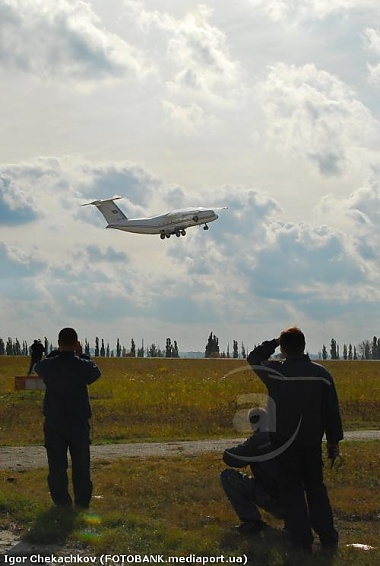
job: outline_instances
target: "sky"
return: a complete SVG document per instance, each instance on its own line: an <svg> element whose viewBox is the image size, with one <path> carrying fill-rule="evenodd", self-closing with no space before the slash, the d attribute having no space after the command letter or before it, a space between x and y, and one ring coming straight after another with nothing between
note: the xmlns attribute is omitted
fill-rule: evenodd
<svg viewBox="0 0 380 566"><path fill-rule="evenodd" d="M222 351L236 340L249 350L254 344L277 336L284 327L299 325L306 335L308 352L317 352L334 337L341 345L379 337L380 263L379 229L380 213L380 13L377 0L237 0L233 2L178 0L96 0L85 2L74 0L0 0L0 337L30 341L46 336L54 343L61 327L74 326L82 340L101 337L114 348L117 338L128 348L133 337L137 345L154 343L164 348L167 336L177 341L180 351L204 350L210 331L218 337ZM189 229L185 237L162 240L158 236L130 234L104 228L106 222L95 207L80 207L84 202L120 195L119 205L129 218L147 216L185 207L228 207L207 232L197 227Z"/></svg>

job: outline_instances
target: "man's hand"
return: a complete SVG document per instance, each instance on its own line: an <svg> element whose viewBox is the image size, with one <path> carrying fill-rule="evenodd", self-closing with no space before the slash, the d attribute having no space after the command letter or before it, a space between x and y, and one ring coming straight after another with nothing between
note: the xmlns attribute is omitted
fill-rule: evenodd
<svg viewBox="0 0 380 566"><path fill-rule="evenodd" d="M341 458L340 454L339 445L338 443L334 444L330 443L327 443L327 455L329 460L330 458L331 462L331 469L332 469L337 458Z"/></svg>

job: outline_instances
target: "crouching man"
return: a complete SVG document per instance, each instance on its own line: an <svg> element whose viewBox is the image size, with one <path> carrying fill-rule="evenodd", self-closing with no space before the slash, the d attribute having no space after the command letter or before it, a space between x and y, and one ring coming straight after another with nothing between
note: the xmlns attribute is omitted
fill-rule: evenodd
<svg viewBox="0 0 380 566"><path fill-rule="evenodd" d="M279 519L285 519L283 507L280 499L278 473L276 460L272 455L273 449L270 439L270 433L268 427L268 416L264 408L254 408L249 411L248 417L253 433L244 443L223 451L223 460L230 468L223 470L220 475L222 486L230 502L241 522L236 529L243 534L254 534L265 530L267 525L262 519L259 508L263 509ZM248 475L233 468L242 468L249 465L253 475Z"/></svg>

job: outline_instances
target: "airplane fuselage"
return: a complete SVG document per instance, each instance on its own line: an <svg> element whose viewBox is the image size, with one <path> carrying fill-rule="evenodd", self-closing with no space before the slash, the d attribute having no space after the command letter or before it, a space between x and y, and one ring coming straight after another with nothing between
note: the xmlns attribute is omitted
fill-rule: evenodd
<svg viewBox="0 0 380 566"><path fill-rule="evenodd" d="M167 212L167 213L144 218L129 219L120 208L114 202L122 197L113 197L113 198L97 200L81 206L92 205L97 207L108 223L106 228L114 229L139 234L159 234L161 239L170 238L171 235L181 236L186 234L186 228L190 227L203 225L204 230L208 230L208 223L209 223L219 218L214 209L198 208L189 208Z"/></svg>
<svg viewBox="0 0 380 566"><path fill-rule="evenodd" d="M105 226L108 228L116 229L133 233L146 234L158 234L171 235L180 233L187 228L198 225L204 225L217 219L218 215L212 210L207 210L193 209L191 210L181 210L172 212L165 214L154 216L150 218L121 220L115 223Z"/></svg>

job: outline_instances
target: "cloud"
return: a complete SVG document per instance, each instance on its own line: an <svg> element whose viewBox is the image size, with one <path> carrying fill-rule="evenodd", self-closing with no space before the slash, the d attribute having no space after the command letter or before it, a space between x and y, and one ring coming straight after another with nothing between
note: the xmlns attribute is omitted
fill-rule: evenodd
<svg viewBox="0 0 380 566"><path fill-rule="evenodd" d="M2 266L2 273L1 278L2 280L9 279L15 279L36 276L46 267L46 264L40 260L33 257L33 251L29 255L23 250L21 248L9 245L5 241L0 241L0 262Z"/></svg>
<svg viewBox="0 0 380 566"><path fill-rule="evenodd" d="M334 16L368 10L377 10L378 6L376 0L360 0L359 4L357 0L335 0L332 2L328 0L298 0L294 1L278 0L249 0L250 4L265 11L273 21L295 25L305 21L314 20L322 20Z"/></svg>
<svg viewBox="0 0 380 566"><path fill-rule="evenodd" d="M26 194L17 182L17 180L13 180L12 177L5 172L0 175L0 225L16 226L30 223L36 220L39 216L32 199Z"/></svg>
<svg viewBox="0 0 380 566"><path fill-rule="evenodd" d="M185 107L177 105L168 100L163 100L162 103L164 111L167 117L169 126L178 134L188 136L203 132L202 131L201 127L204 120L204 112L197 104L193 103L186 106Z"/></svg>
<svg viewBox="0 0 380 566"><path fill-rule="evenodd" d="M92 10L90 4L83 2L72 2L68 0L58 0L53 4L47 0L36 0L32 3L25 0L2 0L0 7L2 30L0 37L0 64L4 67L12 67L45 79L61 76L75 84L77 80L85 82L92 81L116 79L130 75L139 76L145 73L148 66L137 51L117 36L102 29L101 22Z"/></svg>
<svg viewBox="0 0 380 566"><path fill-rule="evenodd" d="M259 86L258 91L267 122L267 143L285 152L295 152L311 163L316 165L322 176L340 176L348 170L354 157L361 150L369 147L376 134L376 121L363 103L358 100L354 91L333 75L317 68L313 63L300 67L278 63L270 68L267 78Z"/></svg>
<svg viewBox="0 0 380 566"><path fill-rule="evenodd" d="M125 2L134 24L139 26L141 31L150 37L153 45L160 44L163 55L160 62L156 63L173 95L190 96L203 102L206 99L220 105L236 104L241 92L239 81L241 77L241 70L239 62L232 58L229 50L227 36L222 30L210 23L212 12L206 5L198 5L196 9L189 11L181 18L176 18L167 12L153 11L147 11L141 2ZM193 112L197 112L197 105L193 104ZM168 74L168 64L170 70Z"/></svg>
<svg viewBox="0 0 380 566"><path fill-rule="evenodd" d="M324 198L323 205L330 214L314 210L314 222L281 222L282 203L262 191L241 185L208 186L198 193L177 185L169 186L144 167L125 162L108 162L95 164L75 159L54 159L50 158L6 168L11 182L27 188L38 213L33 223L16 231L3 230L0 257L3 266L1 284L3 300L12 300L21 293L26 301L37 300L35 318L42 308L50 315L46 325L63 324L113 325L117 334L129 319L150 320L152 325L192 325L223 324L247 325L272 318L278 322L289 320L320 321L330 307L335 317L344 317L346 309L368 304L379 296L378 251L374 235L379 222L380 198L377 171L361 186L344 199ZM108 190L127 196L122 209L143 215L198 204L228 207L206 232L198 228L189 229L186 238L175 238L162 242L159 238L102 230L105 221L94 207L79 207L86 199L109 196ZM38 199L34 200L34 187L38 187Z"/></svg>
<svg viewBox="0 0 380 566"><path fill-rule="evenodd" d="M370 54L378 58L380 57L380 31L372 28L367 28L364 33L364 38L365 44ZM374 65L370 64L367 65L369 73L369 82L375 86L380 88L380 62Z"/></svg>
<svg viewBox="0 0 380 566"><path fill-rule="evenodd" d="M121 263L126 264L129 260L128 255L124 252L120 252L109 246L103 251L99 246L95 245L88 245L85 249L91 263L95 263L100 262Z"/></svg>

